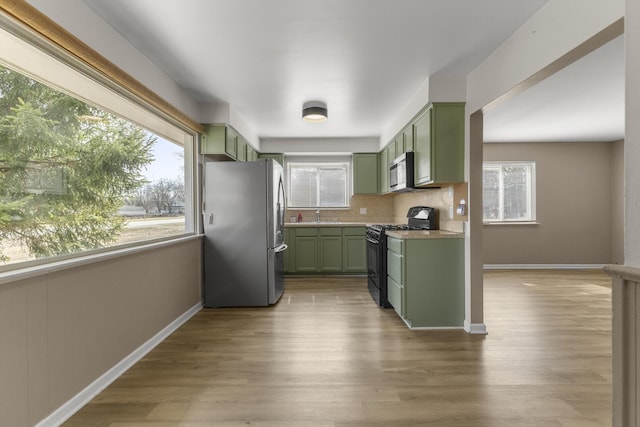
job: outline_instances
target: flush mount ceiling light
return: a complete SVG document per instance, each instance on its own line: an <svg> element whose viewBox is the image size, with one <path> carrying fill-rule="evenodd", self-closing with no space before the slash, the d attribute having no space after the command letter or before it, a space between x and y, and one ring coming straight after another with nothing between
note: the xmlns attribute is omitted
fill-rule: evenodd
<svg viewBox="0 0 640 427"><path fill-rule="evenodd" d="M328 116L326 103L319 101L308 101L303 104L302 117L304 121L312 123L321 123L326 121Z"/></svg>

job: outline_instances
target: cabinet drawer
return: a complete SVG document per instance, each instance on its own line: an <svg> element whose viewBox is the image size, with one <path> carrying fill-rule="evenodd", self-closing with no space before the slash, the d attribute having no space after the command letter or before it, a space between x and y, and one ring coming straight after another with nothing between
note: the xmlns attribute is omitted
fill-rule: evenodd
<svg viewBox="0 0 640 427"><path fill-rule="evenodd" d="M391 237L387 237L387 244L388 250L399 254L403 254L404 253L403 248L403 240L397 239Z"/></svg>
<svg viewBox="0 0 640 427"><path fill-rule="evenodd" d="M307 227L300 227L295 229L295 235L298 236L317 236L317 228L313 227L305 228Z"/></svg>
<svg viewBox="0 0 640 427"><path fill-rule="evenodd" d="M366 232L366 228L364 227L344 227L343 230L343 235L347 236L365 236Z"/></svg>
<svg viewBox="0 0 640 427"><path fill-rule="evenodd" d="M404 309L402 305L404 288L393 280L394 279L389 278L387 286L388 288L388 299L389 303L393 306L395 310L400 316L404 316Z"/></svg>
<svg viewBox="0 0 640 427"><path fill-rule="evenodd" d="M404 284L404 278L402 274L402 270L403 256L388 250L387 264L388 276L400 284Z"/></svg>
<svg viewBox="0 0 640 427"><path fill-rule="evenodd" d="M342 234L342 229L339 227L321 227L317 229L319 230L319 235L326 236L341 236Z"/></svg>

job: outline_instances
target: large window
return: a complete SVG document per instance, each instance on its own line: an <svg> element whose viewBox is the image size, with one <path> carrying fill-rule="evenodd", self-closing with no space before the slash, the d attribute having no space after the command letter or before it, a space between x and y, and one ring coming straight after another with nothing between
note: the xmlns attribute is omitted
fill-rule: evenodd
<svg viewBox="0 0 640 427"><path fill-rule="evenodd" d="M288 204L288 208L348 208L351 190L350 159L346 157L326 158L294 158L287 159Z"/></svg>
<svg viewBox="0 0 640 427"><path fill-rule="evenodd" d="M0 271L12 268L19 262L65 256L190 233L194 228L193 192L192 188L193 136L86 76L0 30L0 38L5 48L0 56Z"/></svg>
<svg viewBox="0 0 640 427"><path fill-rule="evenodd" d="M483 218L485 222L510 222L535 221L535 162L485 162L483 166Z"/></svg>

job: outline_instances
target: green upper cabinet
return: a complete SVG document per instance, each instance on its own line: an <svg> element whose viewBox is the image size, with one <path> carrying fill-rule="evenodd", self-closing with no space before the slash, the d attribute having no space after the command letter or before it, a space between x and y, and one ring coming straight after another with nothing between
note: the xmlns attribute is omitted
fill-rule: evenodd
<svg viewBox="0 0 640 427"><path fill-rule="evenodd" d="M410 124L404 129L402 133L403 137L404 151L402 152L413 152L414 150L414 129L413 124Z"/></svg>
<svg viewBox="0 0 640 427"><path fill-rule="evenodd" d="M249 157L256 155L250 152L255 152L245 139L229 126L222 124L206 124L205 127L205 132L202 139L201 153L216 160L236 160L240 161L253 160Z"/></svg>
<svg viewBox="0 0 640 427"><path fill-rule="evenodd" d="M254 161L258 159L258 154L257 152L251 145L247 144L246 147L246 161Z"/></svg>
<svg viewBox="0 0 640 427"><path fill-rule="evenodd" d="M388 171L389 167L397 157L396 150L396 144L395 139L388 144L386 148L387 162L387 169Z"/></svg>
<svg viewBox="0 0 640 427"><path fill-rule="evenodd" d="M246 161L247 159L247 143L245 139L240 136L237 137L236 148L236 159L240 161Z"/></svg>
<svg viewBox="0 0 640 427"><path fill-rule="evenodd" d="M232 129L228 127L225 127L226 131L225 140L225 145L224 149L226 154L235 159L237 152L237 144L238 136L236 132Z"/></svg>
<svg viewBox="0 0 640 427"><path fill-rule="evenodd" d="M387 150L383 149L379 154L379 182L380 186L379 191L380 194L384 194L389 193L390 189L389 188L389 168L387 156Z"/></svg>
<svg viewBox="0 0 640 427"><path fill-rule="evenodd" d="M426 186L435 184L464 182L464 103L435 103L428 106L425 111L421 112L413 122L413 139L415 155L415 185L420 186Z"/></svg>
<svg viewBox="0 0 640 427"><path fill-rule="evenodd" d="M403 153L405 152L404 137L403 133L399 133L394 140L395 150L395 154L394 158L399 156Z"/></svg>
<svg viewBox="0 0 640 427"><path fill-rule="evenodd" d="M416 153L414 157L415 179L416 183L431 182L432 157L431 159L431 118L432 110L428 109L418 116L413 124L414 136L414 147Z"/></svg>
<svg viewBox="0 0 640 427"><path fill-rule="evenodd" d="M353 153L353 194L378 194L378 177L379 159L377 153Z"/></svg>

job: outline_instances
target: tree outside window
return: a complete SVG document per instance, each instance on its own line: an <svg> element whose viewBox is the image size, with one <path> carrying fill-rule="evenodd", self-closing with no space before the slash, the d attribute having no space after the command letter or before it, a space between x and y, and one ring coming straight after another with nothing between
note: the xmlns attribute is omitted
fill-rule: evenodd
<svg viewBox="0 0 640 427"><path fill-rule="evenodd" d="M122 236L130 232L132 219L120 213L134 195L142 190L151 192L162 186L166 192L157 191L155 212L176 213L181 204L184 211L184 171L178 170L183 164L183 159L176 160L173 175L183 174L174 181L151 182L145 174L155 160L153 151L160 138L125 119L86 103L10 69L0 66L0 262L11 262L70 254L120 244ZM177 151L183 151L183 147L173 144ZM183 218L180 232L185 232Z"/></svg>

